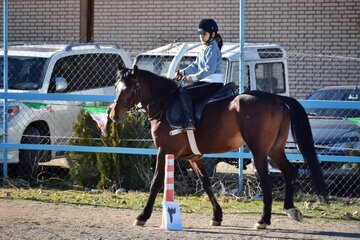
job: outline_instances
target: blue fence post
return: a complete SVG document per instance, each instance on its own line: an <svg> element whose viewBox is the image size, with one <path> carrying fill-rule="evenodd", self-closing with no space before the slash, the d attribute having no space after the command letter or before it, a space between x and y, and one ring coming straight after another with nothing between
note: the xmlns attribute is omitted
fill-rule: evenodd
<svg viewBox="0 0 360 240"><path fill-rule="evenodd" d="M7 92L8 88L8 2L7 0L3 0L3 41L4 49L3 80L4 92ZM7 144L8 122L8 109L7 98L4 98L3 115L3 143ZM8 160L7 162L8 149L4 147L3 152L4 156L3 165L3 175L4 179L7 179L8 175Z"/></svg>
<svg viewBox="0 0 360 240"><path fill-rule="evenodd" d="M244 72L245 68L244 61L244 43L245 39L244 32L244 0L240 0L239 5L239 35L240 49L239 70L239 77L240 75L239 84L239 93L242 93L244 89ZM243 168L243 164L244 160L241 156L238 160L239 170L239 175L238 180L239 178L239 184L238 195L243 195L244 177ZM239 150L240 153L243 153L243 148L242 146Z"/></svg>

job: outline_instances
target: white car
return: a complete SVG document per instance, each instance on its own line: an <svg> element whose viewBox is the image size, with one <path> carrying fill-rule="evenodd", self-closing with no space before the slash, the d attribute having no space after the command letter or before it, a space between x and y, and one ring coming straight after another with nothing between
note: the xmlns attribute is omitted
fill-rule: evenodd
<svg viewBox="0 0 360 240"><path fill-rule="evenodd" d="M124 50L112 44L101 44L93 43L91 44L51 45L43 44L30 44L10 46L8 52L8 92L33 93L62 93L83 94L114 95L114 87L116 72L118 64L131 68L132 62ZM8 143L59 144L66 143L71 135L73 125L77 118L81 106L95 103L88 103L61 101L44 101L8 100ZM9 167L16 166L20 177L31 177L38 163L62 156L65 152L38 150L28 150L8 149L8 159ZM1 99L1 122L3 121L3 113L4 99ZM3 150L0 149L0 162L4 161ZM4 131L2 122L0 128L2 139ZM3 67L3 55L1 55L0 63ZM3 90L3 80L0 85Z"/></svg>
<svg viewBox="0 0 360 240"><path fill-rule="evenodd" d="M276 44L265 44L245 43L244 50L244 90L260 90L281 95L289 96L289 87L287 65L287 54L284 48ZM185 67L195 60L199 53L203 50L204 46L200 43L188 42L177 42L147 51L137 56L134 63L141 68L169 78L173 78L176 71ZM240 47L239 43L225 43L221 49L223 62L222 65L224 77L224 83L235 82L236 85L239 85L239 69Z"/></svg>

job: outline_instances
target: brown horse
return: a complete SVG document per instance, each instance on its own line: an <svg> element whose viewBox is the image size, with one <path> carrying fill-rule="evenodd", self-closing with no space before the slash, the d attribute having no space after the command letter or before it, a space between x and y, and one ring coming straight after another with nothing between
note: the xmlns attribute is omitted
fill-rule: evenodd
<svg viewBox="0 0 360 240"><path fill-rule="evenodd" d="M290 124L302 154L309 167L312 181L318 194L323 196L326 201L326 184L323 179L322 171L315 152L310 126L305 110L295 99L257 91L244 94L238 95L232 99L211 103L204 109L201 119L194 133L198 148L202 154L227 152L235 150L246 144L253 154L255 166L258 173L263 194L263 213L259 221L255 224L255 228L265 228L271 224L272 192L272 183L268 172L267 157L271 158L284 175L286 186L284 209L290 217L298 221L302 221L302 214L293 204L294 182L298 172L287 159L284 150L287 140ZM135 225L144 225L151 215L155 199L163 184L165 167L165 154L175 154L175 158L184 157L189 160L190 164L200 179L204 190L209 196L213 209L213 217L210 225L220 225L222 221L222 211L212 191L210 182L205 170L203 157L192 153L186 133L172 136L168 133L172 130L167 121L165 113L170 100L178 93L178 87L174 81L154 74L148 71L141 70L134 66L133 70L119 67L116 84L116 99L110 111L110 118L117 123L124 117L127 111L135 105L141 103L148 115L151 125L151 132L154 143L158 150L156 166L148 200L145 207L135 221Z"/></svg>

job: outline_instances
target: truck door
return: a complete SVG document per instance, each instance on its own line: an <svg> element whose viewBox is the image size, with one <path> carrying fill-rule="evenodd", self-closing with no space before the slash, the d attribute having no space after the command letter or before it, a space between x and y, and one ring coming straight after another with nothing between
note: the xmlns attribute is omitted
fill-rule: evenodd
<svg viewBox="0 0 360 240"><path fill-rule="evenodd" d="M255 72L256 90L258 90L278 94L286 95L287 89L286 83L286 79L285 64L282 62L261 62L259 63L255 63Z"/></svg>
<svg viewBox="0 0 360 240"><path fill-rule="evenodd" d="M239 73L239 62L229 62L229 68L227 72L227 77L225 77L225 83L234 82L238 87L239 85L240 76ZM244 82L243 87L244 85L244 92L250 90L250 66L246 63L245 62L245 67Z"/></svg>

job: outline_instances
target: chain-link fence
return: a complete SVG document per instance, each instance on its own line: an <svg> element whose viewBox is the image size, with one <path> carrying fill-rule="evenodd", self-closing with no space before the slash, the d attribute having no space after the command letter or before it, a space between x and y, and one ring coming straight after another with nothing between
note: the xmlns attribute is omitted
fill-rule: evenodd
<svg viewBox="0 0 360 240"><path fill-rule="evenodd" d="M175 43L159 50L134 54L130 57L123 51L112 45L87 45L83 47L74 45L20 45L9 47L9 57L8 88L10 92L58 94L66 93L114 96L114 82L118 65L131 67L133 59L140 67L172 78L175 71L193 61L201 47L197 44L191 45L188 51L176 63L174 59L181 45ZM7 101L7 115L8 121L7 142L11 144L36 144L138 148L145 149L152 149L149 124L142 110L136 109L125 122L116 126L108 121L107 114L109 102L36 100L36 98L12 100ZM359 102L360 91L354 83L347 87L339 87L353 82L356 77L354 69L359 69L360 59L316 54L308 54L289 49L285 50L277 45L256 44L252 48L249 44L246 57L257 54L258 58L245 60L245 87L265 90L284 95L295 91L299 93L307 92L303 89L319 90L308 97L312 100L323 100ZM91 188L100 187L112 189L126 188L131 189L147 189L151 181L155 159L153 155L132 155L108 153L76 152L66 153L63 149L47 150L34 150L14 148L8 149L9 177L25 179L34 182L49 182L55 179ZM347 109L347 104L333 108L325 102L308 108L316 149L320 157L330 194L336 196L359 197L360 169L359 157L360 151L359 108ZM238 159L228 158L205 158L206 168L212 179L214 191L224 194L239 194L239 172ZM200 183L186 161L179 158L176 164L176 193L194 193L202 191ZM239 78L238 49L236 45L225 47L223 67L225 81L233 81ZM258 181L250 159L244 159L244 190L247 195L255 197L261 194ZM307 169L302 161L289 157L299 170L297 185L299 190L306 193L313 193ZM283 194L284 185L280 171L269 161L269 169L275 180L274 185L275 191ZM288 154L300 154L290 136L287 150ZM319 89L331 85L336 87ZM1 151L0 159L5 158Z"/></svg>
<svg viewBox="0 0 360 240"><path fill-rule="evenodd" d="M347 108L352 103L359 103L360 95L358 72L360 65L360 59L338 55L342 51L332 52L328 49L322 50L317 49L304 51L299 49L294 50L288 49L289 65L289 78L292 83L300 82L296 88L300 90L297 95L307 100L324 102L317 102L313 105L309 105L305 108L310 118L310 122L314 139L315 147L320 159L323 159L322 164L330 195L343 196L358 196L360 192L359 185L359 168L360 144L359 140L360 132L359 122L360 112L359 107ZM306 180L307 172L305 166L297 163L299 170L299 177ZM299 187L305 191L310 190L310 184L305 181L300 181ZM331 101L347 101L348 104L344 106L336 106L336 103ZM294 149L294 145L289 142L288 147ZM313 89L309 94L307 89ZM342 156L350 156L346 159ZM294 150L288 150L289 153Z"/></svg>

